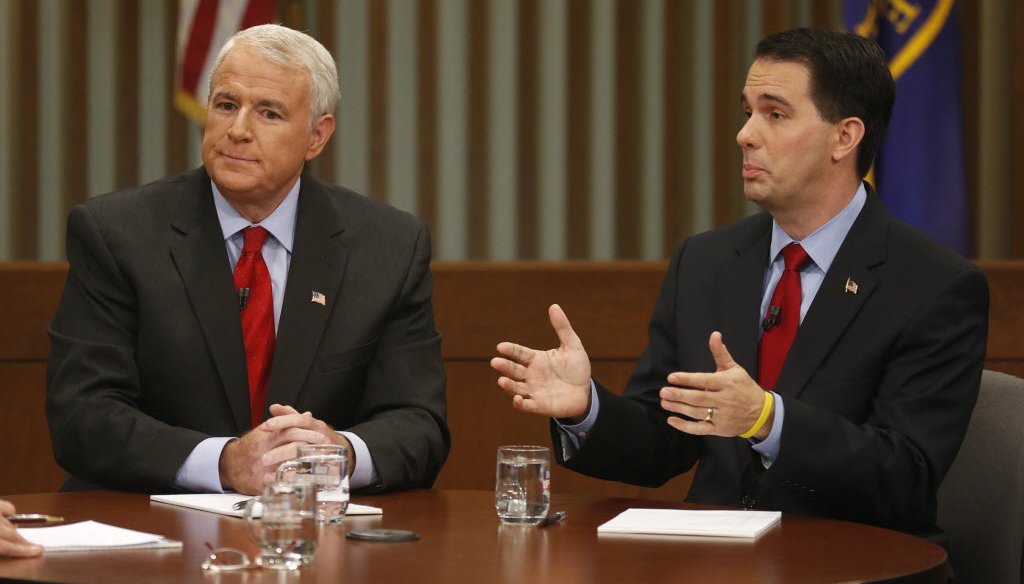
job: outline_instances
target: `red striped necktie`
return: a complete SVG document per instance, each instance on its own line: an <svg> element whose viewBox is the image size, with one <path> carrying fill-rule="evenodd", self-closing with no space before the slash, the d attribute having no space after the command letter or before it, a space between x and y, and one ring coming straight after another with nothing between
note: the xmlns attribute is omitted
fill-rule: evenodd
<svg viewBox="0 0 1024 584"><path fill-rule="evenodd" d="M262 255L262 248L268 234L267 230L261 227L248 227L243 230L243 249L234 271L234 280L241 306L241 319L248 378L252 427L256 427L262 421L275 343L273 303L270 274Z"/></svg>
<svg viewBox="0 0 1024 584"><path fill-rule="evenodd" d="M800 272L810 259L807 253L798 243L791 243L782 250L785 266L783 273L773 293L763 324L763 331L759 347L759 384L766 390L774 390L782 367L799 326L802 294Z"/></svg>

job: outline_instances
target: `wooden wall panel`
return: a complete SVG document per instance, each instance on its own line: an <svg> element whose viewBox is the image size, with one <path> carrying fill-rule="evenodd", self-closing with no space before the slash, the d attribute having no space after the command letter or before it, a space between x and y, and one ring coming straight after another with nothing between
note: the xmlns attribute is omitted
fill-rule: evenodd
<svg viewBox="0 0 1024 584"><path fill-rule="evenodd" d="M660 259L669 255L681 237L746 216L755 208L743 199L735 134L743 122L737 100L756 39L763 33L805 25L839 28L842 0L729 0L693 2L662 0L275 0L279 21L317 36L348 69L343 73L343 111L361 121L339 130L309 172L418 214L433 230L438 259ZM65 212L86 197L185 170L199 163L199 128L172 107L179 0L127 0L55 2L3 0L9 30L0 46L1 120L5 136L0 187L0 260L42 261L62 258ZM1024 258L1024 165L1008 134L1019 135L1024 118L1011 107L989 107L1012 101L1024 85L1024 59L1018 58L1024 36L1024 4L1007 0L957 4L960 14L965 162L970 200L969 222L980 258ZM160 63L167 89L145 83L147 64ZM360 32L354 44L338 43L340 22ZM1006 33L986 51L979 50L995 28ZM447 158L445 131L462 134ZM150 47L151 33L161 27L166 40ZM442 86L442 77L456 71L457 87ZM59 92L48 85L59 63ZM664 184L657 198L648 198L657 180ZM416 96L404 95L402 80L407 78ZM663 93L661 104L647 98L649 90ZM152 125L154 107L167 119ZM514 56L501 61L506 41Z"/></svg>
<svg viewBox="0 0 1024 584"><path fill-rule="evenodd" d="M630 359L636 357L645 344L647 319L651 312L665 270L663 262L638 262L500 263L434 263L435 283L434 305L438 329L445 333L442 348L445 359L479 359L491 357L498 342L508 340L531 346L548 346L557 340L548 320L547 309L552 303L560 303L577 333L583 339L591 359Z"/></svg>
<svg viewBox="0 0 1024 584"><path fill-rule="evenodd" d="M1012 140L1012 184L1014 196L1011 205L1009 223L1011 230L1010 253L1007 257L1024 258L1024 149L1017 140ZM1011 83L1013 96L1024 96L1024 60L1021 56L1020 43L1016 40L1024 37L1024 2L1013 2L1012 15L1012 35L1015 41L1013 65L1013 70ZM1011 121L1014 136L1021 136L1024 131L1024 116L1014 115Z"/></svg>
<svg viewBox="0 0 1024 584"><path fill-rule="evenodd" d="M5 464L0 474L0 495L22 493L51 492L57 490L63 481L64 474L54 461L48 427L43 414L45 402L45 366L44 362L14 363L0 361L0 379L4 380L0 390L4 407L0 409L0 427L3 433L3 439L0 443L0 456Z"/></svg>
<svg viewBox="0 0 1024 584"><path fill-rule="evenodd" d="M1024 300L1024 261L985 261L978 263L987 276L990 289L990 310L989 319L990 325L986 361L988 368L1024 378Z"/></svg>
<svg viewBox="0 0 1024 584"><path fill-rule="evenodd" d="M495 447L516 442L550 444L547 419L516 412L496 384L496 375L488 365L498 342L509 339L539 348L553 347L557 341L545 314L549 304L556 300L566 309L592 360L594 376L614 391L621 391L646 341L646 327L666 268L664 262L552 263L471 263L434 263L436 323L444 335L442 351L448 376L448 407L453 439L452 453L438 480L437 487L489 489L493 485ZM0 399L6 406L0 410L0 442L6 466L0 473L0 494L48 491L59 485L61 473L53 461L44 413L45 362L50 347L45 331L59 300L66 274L65 264L25 264L0 264L0 304L12 308L0 336ZM1024 284L1024 261L979 263L989 278L991 301L988 368L1024 377L1024 305L1019 301ZM595 480L555 468L552 481L556 492L594 492L617 496L680 500L688 487L691 474L682 475L657 490Z"/></svg>
<svg viewBox="0 0 1024 584"><path fill-rule="evenodd" d="M31 57L36 53L38 18L38 6L34 0L23 1L12 4L20 20L20 26L15 27L14 42L12 77L19 81L14 84L11 117L13 134L17 137L16 147L12 148L12 161L11 194L18 194L9 199L11 225L5 226L10 232L12 253L11 259L35 259L38 252L38 235L37 220L40 195L38 181L39 161L36 155L38 151L39 79Z"/></svg>
<svg viewBox="0 0 1024 584"><path fill-rule="evenodd" d="M7 307L8 316L0 330L0 362L11 361L34 361L45 360L49 352L49 340L47 336L47 327L59 302L67 272L66 264L0 263L0 306Z"/></svg>
<svg viewBox="0 0 1024 584"><path fill-rule="evenodd" d="M0 459L5 462L0 474L0 495L7 494L54 491L59 487L64 474L54 461L44 410L45 402L45 366L50 346L46 330L60 298L67 272L65 264L0 264L0 306L9 307L9 315L0 331L0 403L4 404L0 411Z"/></svg>
<svg viewBox="0 0 1024 584"><path fill-rule="evenodd" d="M512 407L510 399L496 386L496 376L487 363L479 360L446 360L449 390L449 422L453 440L451 453L436 483L436 488L492 489L494 485L496 448L502 444L534 444L551 446L548 418L516 412ZM683 500L692 479L692 472L682 475L655 489L591 478L552 464L552 490L557 493L583 492L625 497L667 500ZM622 388L634 366L632 361L605 360L593 363L595 375L610 387Z"/></svg>

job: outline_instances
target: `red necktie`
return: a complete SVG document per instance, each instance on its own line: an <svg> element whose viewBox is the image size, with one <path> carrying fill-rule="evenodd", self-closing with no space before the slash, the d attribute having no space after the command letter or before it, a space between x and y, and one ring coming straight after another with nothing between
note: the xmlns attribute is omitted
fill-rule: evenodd
<svg viewBox="0 0 1024 584"><path fill-rule="evenodd" d="M764 331L761 337L759 349L759 383L766 390L774 390L783 364L799 327L802 292L801 288L800 271L809 259L808 253L797 243L791 243L782 250L785 266L783 273L773 293L763 325Z"/></svg>
<svg viewBox="0 0 1024 584"><path fill-rule="evenodd" d="M243 250L234 270L234 281L239 297L241 308L241 318L248 376L252 427L256 427L261 422L270 374L275 341L273 303L270 274L262 255L262 246L269 232L261 227L248 227L243 230Z"/></svg>

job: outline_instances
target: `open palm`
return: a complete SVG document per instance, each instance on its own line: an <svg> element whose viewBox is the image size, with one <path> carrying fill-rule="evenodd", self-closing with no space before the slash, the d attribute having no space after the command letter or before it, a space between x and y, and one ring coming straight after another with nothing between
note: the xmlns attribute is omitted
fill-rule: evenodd
<svg viewBox="0 0 1024 584"><path fill-rule="evenodd" d="M549 319L561 343L558 348L542 351L509 342L500 343L496 348L502 356L491 359L491 366L503 376L498 379L498 385L513 398L514 408L524 411L552 417L567 418L581 417L587 410L589 400L591 369L589 359L579 338L575 333L561 308L553 304L549 309Z"/></svg>

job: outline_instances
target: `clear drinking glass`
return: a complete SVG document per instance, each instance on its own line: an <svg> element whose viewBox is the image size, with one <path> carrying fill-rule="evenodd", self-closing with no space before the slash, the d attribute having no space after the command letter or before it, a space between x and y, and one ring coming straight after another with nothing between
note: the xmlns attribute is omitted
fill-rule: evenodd
<svg viewBox="0 0 1024 584"><path fill-rule="evenodd" d="M255 563L260 567L293 570L312 562L318 539L315 504L315 492L311 483L266 481L261 495L248 501L243 514L249 537L259 546L260 551ZM262 510L258 518L253 514L258 504Z"/></svg>
<svg viewBox="0 0 1024 584"><path fill-rule="evenodd" d="M348 451L346 447L338 445L303 445L298 447L298 458L281 464L276 475L279 481L304 481L312 483L316 488L317 508L317 520L324 523L333 524L341 524L345 517L349 501Z"/></svg>
<svg viewBox="0 0 1024 584"><path fill-rule="evenodd" d="M550 502L550 453L548 447L538 446L500 446L497 451L495 503L498 516L503 523L514 524L538 524L546 517Z"/></svg>

